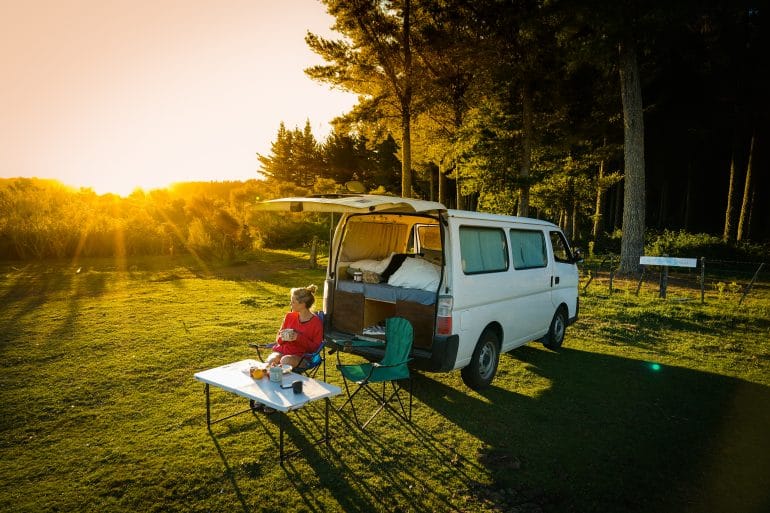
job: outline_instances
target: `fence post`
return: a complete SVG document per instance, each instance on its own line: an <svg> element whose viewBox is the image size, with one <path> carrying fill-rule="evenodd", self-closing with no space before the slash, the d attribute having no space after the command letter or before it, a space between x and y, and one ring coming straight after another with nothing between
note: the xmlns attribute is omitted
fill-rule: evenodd
<svg viewBox="0 0 770 513"><path fill-rule="evenodd" d="M312 240L310 254L310 269L317 269L317 255L318 237L314 236Z"/></svg>
<svg viewBox="0 0 770 513"><path fill-rule="evenodd" d="M594 277L594 272L590 267L591 266L586 266L589 268L587 269L588 275L588 279L583 288L584 295L586 292L588 287L592 281ZM599 271L598 264L597 265L597 269L595 272L598 276Z"/></svg>
<svg viewBox="0 0 770 513"><path fill-rule="evenodd" d="M638 296L640 291L641 286L643 281L646 269L646 266L642 265L642 269L639 281L637 287L636 292L636 296Z"/></svg>
<svg viewBox="0 0 770 513"><path fill-rule="evenodd" d="M609 294L612 295L613 291L614 266L614 259L611 255L610 259L610 263L609 282Z"/></svg>
<svg viewBox="0 0 770 513"><path fill-rule="evenodd" d="M701 296L701 300L702 304L705 303L705 270L706 258L701 256L701 269L700 278Z"/></svg>
<svg viewBox="0 0 770 513"><path fill-rule="evenodd" d="M764 262L759 265L759 266L754 275L751 281L746 288L740 300L739 301L739 305L741 304L743 300L750 291L757 278L759 273L763 267L764 266Z"/></svg>
<svg viewBox="0 0 770 513"><path fill-rule="evenodd" d="M668 266L664 265L661 270L660 280L660 284L659 297L665 299L667 290L668 270ZM669 255L663 254L664 257Z"/></svg>

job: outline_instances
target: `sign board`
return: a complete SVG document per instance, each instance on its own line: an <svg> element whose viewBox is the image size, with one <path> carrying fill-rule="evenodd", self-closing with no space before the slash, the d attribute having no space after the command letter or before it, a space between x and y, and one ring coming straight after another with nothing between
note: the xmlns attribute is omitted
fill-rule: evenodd
<svg viewBox="0 0 770 513"><path fill-rule="evenodd" d="M642 256L640 259L640 264L643 265L668 266L673 267L686 267L693 268L697 267L697 258L686 258L662 257Z"/></svg>

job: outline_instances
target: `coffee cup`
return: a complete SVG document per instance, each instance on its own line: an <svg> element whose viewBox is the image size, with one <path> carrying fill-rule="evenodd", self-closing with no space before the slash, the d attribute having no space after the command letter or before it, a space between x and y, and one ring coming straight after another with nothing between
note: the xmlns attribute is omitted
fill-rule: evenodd
<svg viewBox="0 0 770 513"><path fill-rule="evenodd" d="M274 366L270 368L269 373L269 378L271 382L282 382L282 370L280 366Z"/></svg>

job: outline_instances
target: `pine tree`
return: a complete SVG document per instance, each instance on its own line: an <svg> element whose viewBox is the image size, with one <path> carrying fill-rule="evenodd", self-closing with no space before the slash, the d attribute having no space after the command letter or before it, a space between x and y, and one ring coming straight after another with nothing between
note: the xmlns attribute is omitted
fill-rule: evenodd
<svg viewBox="0 0 770 513"><path fill-rule="evenodd" d="M294 134L286 129L284 122L281 122L275 140L271 145L271 154L268 156L257 154L258 159L261 164L260 172L267 177L276 180L288 183L296 180L295 172L294 151L293 145Z"/></svg>
<svg viewBox="0 0 770 513"><path fill-rule="evenodd" d="M373 0L324 0L329 12L336 20L334 28L347 39L331 41L308 32L306 42L314 52L323 57L327 64L305 69L306 73L313 79L327 82L360 95L359 105L350 116L361 119L382 120L395 113L398 117L397 129L401 135L402 168L401 189L402 196L411 196L411 134L413 89L412 28L413 14L410 0L377 1Z"/></svg>

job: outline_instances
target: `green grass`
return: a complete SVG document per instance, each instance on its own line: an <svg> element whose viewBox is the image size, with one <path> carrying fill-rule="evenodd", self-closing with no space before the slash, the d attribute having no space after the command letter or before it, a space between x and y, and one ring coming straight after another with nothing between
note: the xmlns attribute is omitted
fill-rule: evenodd
<svg viewBox="0 0 770 513"><path fill-rule="evenodd" d="M321 411L313 406L291 415L287 429L288 443L305 451L282 467L277 460L277 418L246 413L206 429L203 385L192 378L195 372L254 355L247 343L271 339L287 306L289 287L323 283L323 271L308 269L306 255L292 252L263 252L233 266L208 266L190 259L20 264L0 266L0 398L3 409L0 443L0 511L28 512L243 511L327 511L706 512L762 512L770 509L767 481L770 468L770 299L760 286L740 306L736 295L708 296L705 303L633 295L634 283L610 296L592 287L581 299L581 319L569 329L564 349L554 353L535 343L502 356L494 386L477 394L463 385L458 372L416 375L413 424L408 425L390 416L380 416L365 434L352 427L347 415L331 414L332 446L312 445ZM246 406L244 399L213 389L211 403L216 413L230 413ZM329 381L341 383L329 357Z"/></svg>

